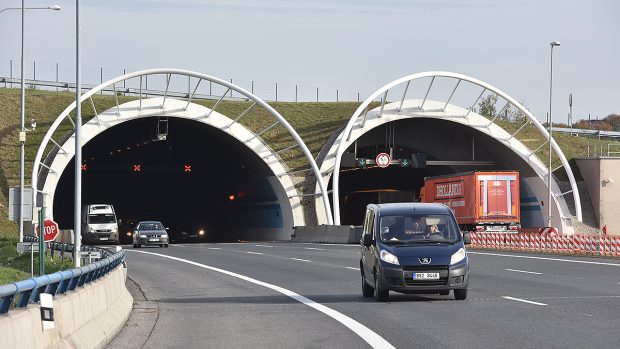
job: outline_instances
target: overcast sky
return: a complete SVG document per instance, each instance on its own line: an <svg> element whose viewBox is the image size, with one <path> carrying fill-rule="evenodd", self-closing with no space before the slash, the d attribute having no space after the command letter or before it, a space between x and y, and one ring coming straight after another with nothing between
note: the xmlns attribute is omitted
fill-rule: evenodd
<svg viewBox="0 0 620 349"><path fill-rule="evenodd" d="M540 119L544 119L549 107L550 42L556 40L564 44L554 50L554 120L566 122L569 92L573 94L574 119L603 117L611 113L620 113L620 1L614 0L503 0L245 0L109 0L81 2L82 64L87 75L102 66L107 71L116 71L166 67L188 69L226 79L337 88L345 95L360 92L362 100L388 82L406 75L431 70L443 70L466 74L498 87L526 105ZM57 62L66 70L74 70L75 44L75 1L57 0L26 0L26 6L61 5L62 11L26 11L26 62L36 61L43 72ZM0 16L0 72L5 71L9 61L20 62L20 11L4 11ZM20 0L0 0L0 8L21 6Z"/></svg>

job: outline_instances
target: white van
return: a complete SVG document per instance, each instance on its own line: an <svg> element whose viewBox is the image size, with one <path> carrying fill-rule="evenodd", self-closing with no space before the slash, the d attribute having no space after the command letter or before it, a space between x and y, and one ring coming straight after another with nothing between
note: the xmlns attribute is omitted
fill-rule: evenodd
<svg viewBox="0 0 620 349"><path fill-rule="evenodd" d="M81 233L85 242L91 242L95 243L106 242L110 242L119 243L119 233L118 224L113 206L108 204L91 204L89 205L84 205L82 209L82 229Z"/></svg>

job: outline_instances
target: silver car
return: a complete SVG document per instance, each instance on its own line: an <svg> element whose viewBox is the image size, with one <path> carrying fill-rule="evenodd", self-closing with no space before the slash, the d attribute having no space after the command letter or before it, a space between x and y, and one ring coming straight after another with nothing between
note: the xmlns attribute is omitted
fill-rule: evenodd
<svg viewBox="0 0 620 349"><path fill-rule="evenodd" d="M133 248L139 248L143 246L153 246L168 247L169 239L166 229L162 223L158 221L140 221L136 226L133 233Z"/></svg>

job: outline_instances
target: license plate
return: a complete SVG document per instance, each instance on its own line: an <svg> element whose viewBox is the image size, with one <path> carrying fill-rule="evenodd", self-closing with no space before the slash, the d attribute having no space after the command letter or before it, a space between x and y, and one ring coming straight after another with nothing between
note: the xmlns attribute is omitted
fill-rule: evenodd
<svg viewBox="0 0 620 349"><path fill-rule="evenodd" d="M159 241L159 239L157 238L153 238L149 239L149 241Z"/></svg>
<svg viewBox="0 0 620 349"><path fill-rule="evenodd" d="M100 237L100 239L99 237L100 241L106 241L110 238L106 237Z"/></svg>
<svg viewBox="0 0 620 349"><path fill-rule="evenodd" d="M415 280L437 280L441 277L439 277L439 273L434 273L430 272L432 273L412 273L412 278Z"/></svg>

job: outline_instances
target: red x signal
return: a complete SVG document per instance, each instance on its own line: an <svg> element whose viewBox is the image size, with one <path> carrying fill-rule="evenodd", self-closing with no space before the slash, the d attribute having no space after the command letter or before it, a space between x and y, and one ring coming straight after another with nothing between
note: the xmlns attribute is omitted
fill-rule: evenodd
<svg viewBox="0 0 620 349"><path fill-rule="evenodd" d="M81 169L82 171L86 171L87 169L87 165L86 164L82 164L81 167Z"/></svg>
<svg viewBox="0 0 620 349"><path fill-rule="evenodd" d="M193 171L191 169L191 165L185 165L184 168L184 172L189 172Z"/></svg>
<svg viewBox="0 0 620 349"><path fill-rule="evenodd" d="M141 170L141 165L137 164L133 165L133 171L136 172L140 172Z"/></svg>

